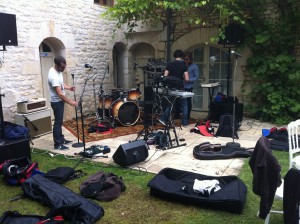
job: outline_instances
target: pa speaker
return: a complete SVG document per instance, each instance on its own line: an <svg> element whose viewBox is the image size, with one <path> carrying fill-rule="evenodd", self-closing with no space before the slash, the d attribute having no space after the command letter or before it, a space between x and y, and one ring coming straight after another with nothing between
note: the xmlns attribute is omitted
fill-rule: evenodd
<svg viewBox="0 0 300 224"><path fill-rule="evenodd" d="M137 141L136 141L120 145L112 157L115 163L121 166L126 166L134 164L145 160L148 156L148 150L149 150L148 146L145 142L144 140L139 140Z"/></svg>
<svg viewBox="0 0 300 224"><path fill-rule="evenodd" d="M218 43L218 44L227 45L238 45L243 44L244 40L244 30L240 25L232 23L233 24L229 24L225 29L225 39L220 39Z"/></svg>
<svg viewBox="0 0 300 224"><path fill-rule="evenodd" d="M7 46L18 46L17 35L16 16L12 14L0 13L0 45Z"/></svg>

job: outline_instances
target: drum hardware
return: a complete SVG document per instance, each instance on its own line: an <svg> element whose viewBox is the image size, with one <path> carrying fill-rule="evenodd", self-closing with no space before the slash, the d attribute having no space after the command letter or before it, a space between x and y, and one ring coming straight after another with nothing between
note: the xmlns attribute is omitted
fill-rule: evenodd
<svg viewBox="0 0 300 224"><path fill-rule="evenodd" d="M78 139L77 143L72 144L72 147L78 148L76 147L82 147L83 145L83 143L81 142L79 142L79 134L78 119L77 110L75 106L75 113L76 123L77 137L77 141ZM74 74L70 74L72 75L73 85L74 86L75 86L74 79ZM75 90L74 91L74 101L76 101L76 97ZM82 114L81 115L82 117Z"/></svg>

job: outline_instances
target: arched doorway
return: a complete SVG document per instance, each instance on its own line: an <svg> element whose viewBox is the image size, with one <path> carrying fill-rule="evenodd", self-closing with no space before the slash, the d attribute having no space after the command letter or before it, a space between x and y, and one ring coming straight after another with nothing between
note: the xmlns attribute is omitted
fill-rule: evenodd
<svg viewBox="0 0 300 224"><path fill-rule="evenodd" d="M65 47L63 43L58 39L53 37L49 37L49 38L44 39L41 43L39 47L40 58L41 70L42 81L43 91L43 97L47 99L47 104L50 108L50 94L48 84L48 73L49 69L53 66L55 56L60 55L65 56Z"/></svg>

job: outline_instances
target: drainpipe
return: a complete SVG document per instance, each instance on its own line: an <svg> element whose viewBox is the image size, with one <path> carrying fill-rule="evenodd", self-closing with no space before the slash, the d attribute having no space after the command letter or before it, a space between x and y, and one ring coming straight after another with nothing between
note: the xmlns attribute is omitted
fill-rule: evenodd
<svg viewBox="0 0 300 224"><path fill-rule="evenodd" d="M166 12L167 16L167 32L166 49L166 61L167 63L170 62L171 58L171 28L172 30L171 17L172 11L169 7Z"/></svg>

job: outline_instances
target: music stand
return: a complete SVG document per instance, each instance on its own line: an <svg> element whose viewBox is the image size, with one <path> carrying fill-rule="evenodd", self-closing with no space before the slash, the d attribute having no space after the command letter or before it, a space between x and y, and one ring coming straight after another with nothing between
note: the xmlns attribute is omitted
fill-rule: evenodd
<svg viewBox="0 0 300 224"><path fill-rule="evenodd" d="M226 143L226 146L228 146L232 148L239 148L240 146L240 144L234 141L235 131L236 127L235 126L235 107L236 102L235 97L235 90L234 85L233 85L236 73L237 64L238 60L237 61L238 57L241 57L241 55L233 52L233 53L235 56L235 62L234 71L232 79L233 93L233 111L232 128L232 142L230 142ZM229 56L230 58L230 55Z"/></svg>
<svg viewBox="0 0 300 224"><path fill-rule="evenodd" d="M75 106L75 114L76 122L77 138L78 142L73 144L72 143L72 147L76 148L84 146L83 145L83 143L81 142L79 142L79 134L78 119L77 110ZM73 86L75 86L74 78L74 74L71 74L73 82ZM75 90L74 91L74 101L76 101L76 97Z"/></svg>

